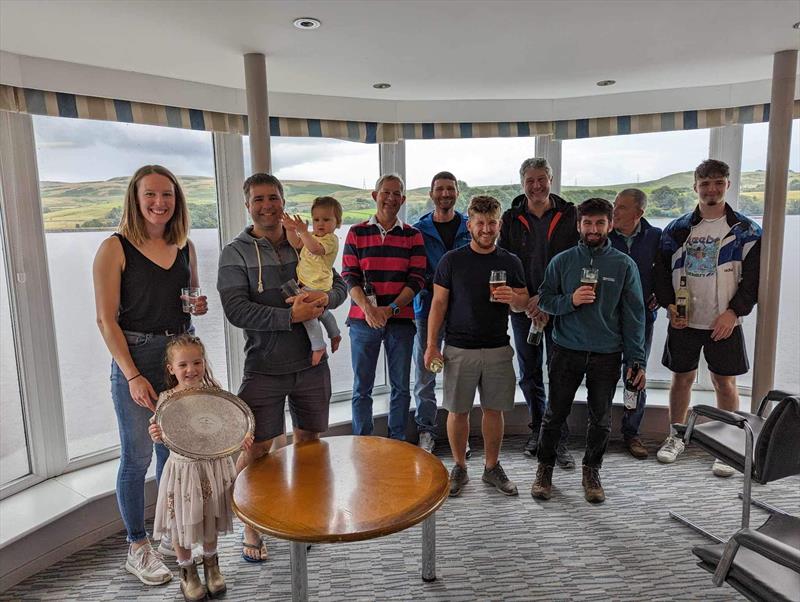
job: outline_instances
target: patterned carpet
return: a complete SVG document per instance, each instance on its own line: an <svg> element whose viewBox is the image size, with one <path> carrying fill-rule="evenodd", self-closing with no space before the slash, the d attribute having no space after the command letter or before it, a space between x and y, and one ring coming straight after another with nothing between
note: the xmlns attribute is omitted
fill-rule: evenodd
<svg viewBox="0 0 800 602"><path fill-rule="evenodd" d="M608 499L604 505L592 506L583 501L579 471L555 470L553 498L547 502L534 501L529 494L536 463L521 454L524 438L512 436L505 441L501 460L509 476L517 482L521 496L506 498L481 482L482 460L481 440L472 438L473 455L469 463L471 480L460 497L448 500L437 515L437 582L425 584L420 578L421 527L369 542L314 546L308 554L310 600L439 600L451 602L478 600L728 600L740 598L731 587L713 588L710 574L696 567L690 547L706 540L668 517L668 508L696 518L699 523L725 538L736 530L740 516L741 474L725 480L710 475L711 457L695 449L688 450L675 465L660 465L655 459L656 442L647 441L653 453L647 461L637 461L613 443L601 474ZM147 588L123 569L126 549L122 532L72 556L0 595L0 600L182 600L177 576L167 585ZM291 600L288 542L268 539L270 559L263 565L247 564L240 559L238 543L243 525L236 523L236 534L220 539L221 568L230 586L225 600ZM800 513L800 478L790 478L766 486L754 485L753 495L796 515ZM436 450L449 469L453 465L444 443ZM751 521L756 526L766 517L766 512L754 507ZM580 443L570 447L580 462Z"/></svg>

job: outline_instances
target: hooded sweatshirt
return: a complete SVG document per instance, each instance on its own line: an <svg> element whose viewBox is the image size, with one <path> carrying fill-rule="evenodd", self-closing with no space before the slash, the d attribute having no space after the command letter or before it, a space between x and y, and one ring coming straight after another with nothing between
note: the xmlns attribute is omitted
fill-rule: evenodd
<svg viewBox="0 0 800 602"><path fill-rule="evenodd" d="M601 247L590 247L581 242L577 246L555 256L546 269L545 278L539 290L539 307L555 317L553 339L557 345L571 350L601 353L613 353L622 351L629 368L636 362L645 367L644 333L645 311L637 265L628 255L616 250L607 239ZM599 279L596 293L597 297L593 303L574 306L572 302L572 294L580 286L582 267L593 267L599 269Z"/></svg>
<svg viewBox="0 0 800 602"><path fill-rule="evenodd" d="M303 323L291 323L291 307L286 303L280 290L281 285L291 279L296 279L297 253L285 238L274 246L267 238L254 238L251 225L222 249L219 261L217 287L225 315L231 324L244 330L246 339L245 348L245 372L275 375L294 373L311 367L311 352L310 343ZM329 301L328 309L332 309L342 304L348 295L344 281L334 269L333 287L328 293Z"/></svg>

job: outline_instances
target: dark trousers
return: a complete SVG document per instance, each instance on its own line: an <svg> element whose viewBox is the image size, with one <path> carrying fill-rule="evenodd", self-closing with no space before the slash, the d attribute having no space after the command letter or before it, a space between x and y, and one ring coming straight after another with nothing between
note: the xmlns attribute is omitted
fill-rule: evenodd
<svg viewBox="0 0 800 602"><path fill-rule="evenodd" d="M533 433L539 434L547 406L547 397L545 391L543 375L543 359L549 365L553 349L552 332L552 318L545 328L545 336L543 342L538 345L531 345L527 343L527 337L532 321L523 313L511 313L511 322L515 345L517 362L519 367L519 385L528 406L530 419L529 427ZM560 442L565 444L569 435L568 424L564 422L562 428ZM545 358L545 344L547 356Z"/></svg>
<svg viewBox="0 0 800 602"><path fill-rule="evenodd" d="M583 465L599 469L610 438L611 408L617 384L620 378L622 356L621 352L606 354L568 350L555 344L549 367L550 398L543 423L538 455L539 463L554 465L556 460L556 450L560 437L561 429L570 414L575 394L585 375L588 394L587 404L589 416L586 440L586 448Z"/></svg>

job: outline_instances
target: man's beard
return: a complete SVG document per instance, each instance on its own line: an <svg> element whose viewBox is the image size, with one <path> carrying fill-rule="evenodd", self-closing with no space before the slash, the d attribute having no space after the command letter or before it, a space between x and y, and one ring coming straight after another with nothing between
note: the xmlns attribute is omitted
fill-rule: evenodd
<svg viewBox="0 0 800 602"><path fill-rule="evenodd" d="M486 244L481 242L480 237L472 234L472 239L480 249L491 249L495 244L497 240L497 236L493 237L490 244Z"/></svg>
<svg viewBox="0 0 800 602"><path fill-rule="evenodd" d="M601 235L597 238L593 240L588 240L586 236L581 235L581 240L586 246L593 247L599 247L604 245L607 239L607 235Z"/></svg>

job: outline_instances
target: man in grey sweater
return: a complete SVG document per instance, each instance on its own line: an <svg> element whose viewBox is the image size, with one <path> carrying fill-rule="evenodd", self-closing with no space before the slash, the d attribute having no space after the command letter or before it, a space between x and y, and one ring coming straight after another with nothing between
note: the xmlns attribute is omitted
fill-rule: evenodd
<svg viewBox="0 0 800 602"><path fill-rule="evenodd" d="M319 316L325 308L334 309L347 299L346 284L335 271L332 289L328 293L320 292L300 293L288 303L281 293L281 285L296 278L297 254L286 238L281 219L284 212L284 192L281 182L271 174L255 173L246 180L243 187L245 202L253 223L225 247L220 255L217 285L225 315L231 324L244 330L246 359L242 384L237 394L249 405L255 415L255 443L249 451L241 454L237 466L238 471L268 451L272 440L284 432L284 407L288 396L295 442L314 439L327 429L331 386L330 371L325 358L316 366L312 366L310 343L302 323ZM255 529L245 527L243 558L253 563L266 560L266 552Z"/></svg>

